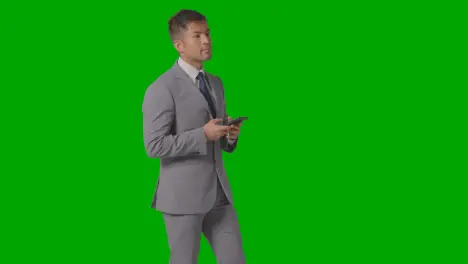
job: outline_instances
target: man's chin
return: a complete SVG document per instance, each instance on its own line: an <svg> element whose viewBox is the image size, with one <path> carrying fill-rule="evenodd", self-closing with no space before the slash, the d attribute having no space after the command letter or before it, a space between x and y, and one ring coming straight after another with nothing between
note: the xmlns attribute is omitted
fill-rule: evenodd
<svg viewBox="0 0 468 264"><path fill-rule="evenodd" d="M202 60L205 61L207 61L211 59L212 57L211 53L210 55L202 56Z"/></svg>
<svg viewBox="0 0 468 264"><path fill-rule="evenodd" d="M200 55L200 57L203 61L210 60L212 56L212 55L211 51L205 51L207 50L203 51L202 51Z"/></svg>

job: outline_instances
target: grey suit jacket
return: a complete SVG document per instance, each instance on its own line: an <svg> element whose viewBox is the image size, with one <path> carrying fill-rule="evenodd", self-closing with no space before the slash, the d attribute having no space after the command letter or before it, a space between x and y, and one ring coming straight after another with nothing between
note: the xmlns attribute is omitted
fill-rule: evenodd
<svg viewBox="0 0 468 264"><path fill-rule="evenodd" d="M203 127L210 119L214 118L210 113L208 104L198 88L176 62L173 67L163 74L149 86L145 93L142 107L143 117L144 144L148 157L160 159L160 172L151 207L166 213L177 214L202 214L208 212L214 205L216 198L218 174L221 184L229 201L233 204L231 191L222 158L222 151L233 152L237 143L230 145L225 137L217 141L208 141L204 133ZM216 118L227 120L226 108L224 98L224 88L220 79L213 75L206 73L207 78L212 89L216 107Z"/></svg>

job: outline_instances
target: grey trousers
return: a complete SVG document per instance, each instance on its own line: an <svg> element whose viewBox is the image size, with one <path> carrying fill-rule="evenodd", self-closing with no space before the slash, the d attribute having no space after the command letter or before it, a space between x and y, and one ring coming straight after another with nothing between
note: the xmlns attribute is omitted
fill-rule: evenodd
<svg viewBox="0 0 468 264"><path fill-rule="evenodd" d="M202 215L175 215L163 213L170 250L170 264L197 264L201 237L202 232L209 242L219 264L246 264L243 250L239 226L236 213L232 205L228 201L222 189L218 182L218 191L217 200L213 209L206 214Z"/></svg>

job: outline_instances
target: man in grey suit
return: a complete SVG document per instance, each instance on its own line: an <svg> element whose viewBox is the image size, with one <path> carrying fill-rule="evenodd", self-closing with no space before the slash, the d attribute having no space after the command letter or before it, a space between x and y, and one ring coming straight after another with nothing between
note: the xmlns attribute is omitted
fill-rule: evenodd
<svg viewBox="0 0 468 264"><path fill-rule="evenodd" d="M221 124L231 119L227 116L224 98L224 88L220 78L206 72L203 68L203 62L211 58L211 40L206 19L201 13L189 10L181 10L169 20L169 32L174 45L180 56L176 63L148 87L144 97L143 106L144 144L149 158L160 158L160 173L151 207L163 213L170 250L170 264L193 264L197 262L202 232L209 242L220 264L241 264L245 263L238 220L233 204L232 195L222 158L222 151L233 152L236 147L241 125L226 126Z"/></svg>

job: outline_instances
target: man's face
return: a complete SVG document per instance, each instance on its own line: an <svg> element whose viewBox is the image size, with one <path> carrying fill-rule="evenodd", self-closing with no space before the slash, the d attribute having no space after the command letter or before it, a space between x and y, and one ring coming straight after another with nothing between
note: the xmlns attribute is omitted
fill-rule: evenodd
<svg viewBox="0 0 468 264"><path fill-rule="evenodd" d="M195 62L202 62L210 59L212 54L211 45L211 41L209 29L206 21L195 21L197 22L192 22L188 25L187 30L182 32L182 37L178 44L176 40L176 47L179 52L186 58Z"/></svg>

